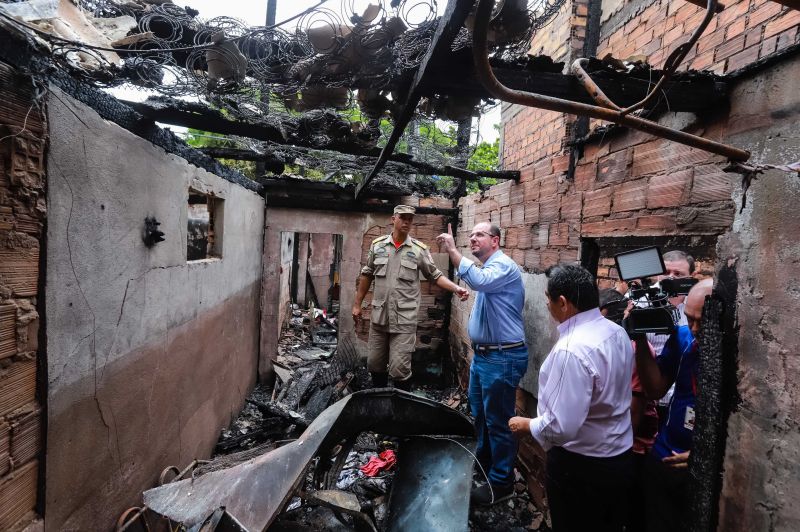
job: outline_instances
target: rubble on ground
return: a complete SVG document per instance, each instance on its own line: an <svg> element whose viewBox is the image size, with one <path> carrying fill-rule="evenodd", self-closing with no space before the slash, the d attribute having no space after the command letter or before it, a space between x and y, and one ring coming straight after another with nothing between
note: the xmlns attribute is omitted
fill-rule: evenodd
<svg viewBox="0 0 800 532"><path fill-rule="evenodd" d="M192 473L195 478L210 472L229 468L260 456L296 440L316 417L331 404L356 391L371 387L369 374L353 345L347 340L336 343L336 322L319 311L294 309L280 340L275 368L276 380L274 387L257 386L249 396L239 416L222 432L211 461L200 463ZM365 431L333 448L329 453L313 458L294 495L269 529L275 531L312 530L387 530L389 526L389 508L391 491L396 472L395 453L401 453L403 438L385 436L375 432ZM471 507L469 513L469 532L503 530L548 530L541 514L534 506L519 476L515 494L511 499L489 507ZM443 404L465 415L469 415L468 397L457 387L414 386L415 395ZM482 474L476 470L475 480L481 480Z"/></svg>

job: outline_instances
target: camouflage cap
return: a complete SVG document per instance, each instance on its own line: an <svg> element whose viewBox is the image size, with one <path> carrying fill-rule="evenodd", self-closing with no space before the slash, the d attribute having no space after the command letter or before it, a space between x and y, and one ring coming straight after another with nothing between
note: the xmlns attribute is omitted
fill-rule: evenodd
<svg viewBox="0 0 800 532"><path fill-rule="evenodd" d="M394 214L415 214L416 210L414 206L404 205L400 204L402 205L397 205L394 209Z"/></svg>

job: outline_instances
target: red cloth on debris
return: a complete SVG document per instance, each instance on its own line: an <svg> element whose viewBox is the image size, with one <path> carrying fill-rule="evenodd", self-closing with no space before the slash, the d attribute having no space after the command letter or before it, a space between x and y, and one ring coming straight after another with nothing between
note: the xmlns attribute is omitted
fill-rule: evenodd
<svg viewBox="0 0 800 532"><path fill-rule="evenodd" d="M371 457L368 463L359 469L367 476L372 477L376 476L379 472L391 469L396 464L396 457L393 450L385 450L377 456Z"/></svg>

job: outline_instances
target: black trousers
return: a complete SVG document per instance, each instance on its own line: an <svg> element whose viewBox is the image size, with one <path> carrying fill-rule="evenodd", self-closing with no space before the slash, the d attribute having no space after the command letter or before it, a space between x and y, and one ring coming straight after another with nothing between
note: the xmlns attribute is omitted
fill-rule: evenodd
<svg viewBox="0 0 800 532"><path fill-rule="evenodd" d="M634 475L634 479L632 484L628 501L628 520L626 526L626 532L645 532L646 528L646 475L645 470L648 454L641 454L633 453Z"/></svg>
<svg viewBox="0 0 800 532"><path fill-rule="evenodd" d="M667 466L652 454L647 454L645 471L646 499L646 528L647 532L670 532L682 530L686 530L688 526L689 492L689 480L688 469L676 469Z"/></svg>
<svg viewBox="0 0 800 532"><path fill-rule="evenodd" d="M621 532L624 528L627 516L627 506L629 494L633 480L633 453L629 450L617 456L605 458L590 457L574 453L559 447L553 447L547 454L546 488L553 529L554 532L583 532L587 531L608 532Z"/></svg>

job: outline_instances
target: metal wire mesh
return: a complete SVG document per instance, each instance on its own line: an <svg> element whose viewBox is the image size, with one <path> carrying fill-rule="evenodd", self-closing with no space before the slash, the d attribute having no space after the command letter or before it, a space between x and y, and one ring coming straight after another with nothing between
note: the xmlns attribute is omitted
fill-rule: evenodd
<svg viewBox="0 0 800 532"><path fill-rule="evenodd" d="M87 83L109 87L127 83L151 93L203 102L222 110L228 116L254 122L295 120L311 146L323 149L336 140L329 115L335 108L365 147L381 146L391 128L392 116L403 96L390 91L413 73L429 49L440 18L441 0L333 0L306 12L286 25L250 27L235 19L222 16L203 21L196 11L169 3L145 5L114 0L72 0L86 13L96 18L134 16L137 26L122 45L117 45L118 63L112 50L57 38L51 39L52 61ZM441 95L424 101L397 149L435 166L463 162L464 152L456 153L455 128L441 122L476 116L486 104L477 98L465 99L457 95ZM503 57L525 57L533 34L550 22L565 0L497 0L493 17L495 30L494 54ZM359 159L353 157L311 156L307 150L302 156L327 174L345 175L358 170ZM470 46L469 19L450 47L456 52Z"/></svg>

